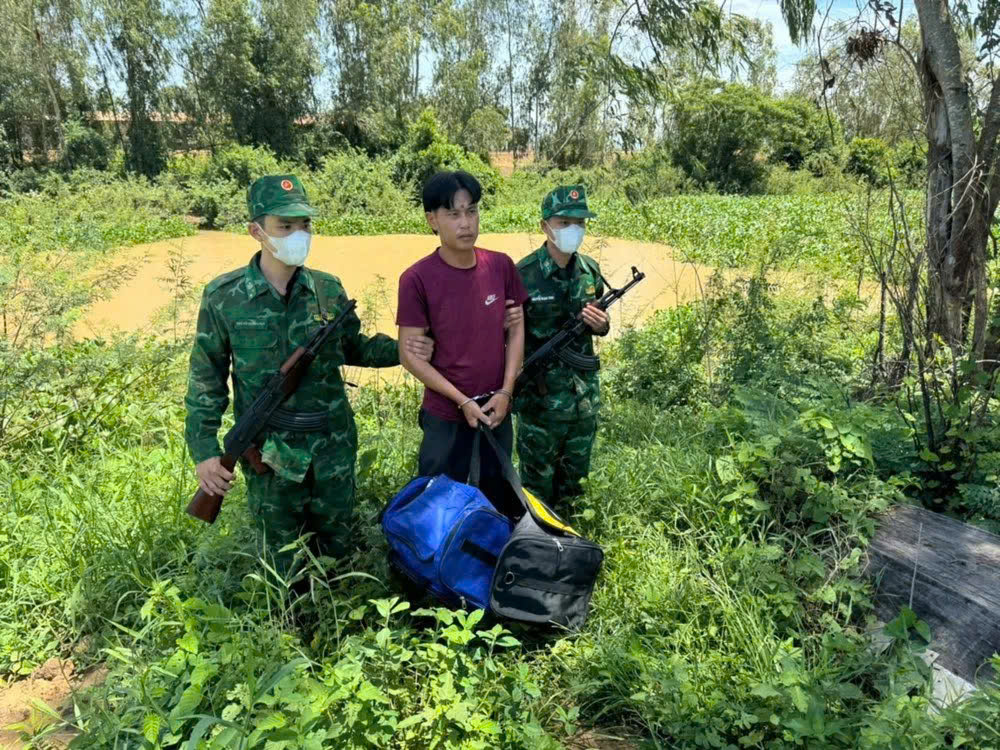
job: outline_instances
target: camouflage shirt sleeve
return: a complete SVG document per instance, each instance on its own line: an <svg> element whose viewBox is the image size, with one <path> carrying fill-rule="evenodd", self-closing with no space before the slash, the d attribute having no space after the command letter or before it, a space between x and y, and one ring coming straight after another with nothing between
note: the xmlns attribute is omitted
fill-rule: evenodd
<svg viewBox="0 0 1000 750"><path fill-rule="evenodd" d="M185 438L195 464L223 454L217 438L222 416L228 405L228 388L227 383L230 361L230 351L228 335L209 299L207 291L203 295L199 312L196 333L191 353L187 394L185 400L186 409Z"/></svg>
<svg viewBox="0 0 1000 750"><path fill-rule="evenodd" d="M379 333L369 337L362 333L360 320L353 311L344 322L344 334L342 339L346 365L369 367L388 367L400 365L396 340L384 334Z"/></svg>

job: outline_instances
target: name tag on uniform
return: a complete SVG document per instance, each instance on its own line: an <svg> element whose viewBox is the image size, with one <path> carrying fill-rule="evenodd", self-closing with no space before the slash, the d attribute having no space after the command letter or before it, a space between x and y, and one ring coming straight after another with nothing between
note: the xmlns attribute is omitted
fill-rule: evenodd
<svg viewBox="0 0 1000 750"><path fill-rule="evenodd" d="M551 301L555 300L555 295L549 295L547 296L536 296L531 298L531 301L536 302L540 302Z"/></svg>
<svg viewBox="0 0 1000 750"><path fill-rule="evenodd" d="M234 327L238 329L244 328L245 329L262 329L267 327L267 321L262 319L241 319L234 322Z"/></svg>

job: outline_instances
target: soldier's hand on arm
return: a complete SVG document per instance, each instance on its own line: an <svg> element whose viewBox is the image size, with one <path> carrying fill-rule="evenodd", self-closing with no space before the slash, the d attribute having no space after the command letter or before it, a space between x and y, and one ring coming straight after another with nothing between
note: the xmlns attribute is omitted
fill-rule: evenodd
<svg viewBox="0 0 1000 750"><path fill-rule="evenodd" d="M515 300L507 299L505 302L505 310L504 329L507 330L514 326L523 322L523 306L517 306Z"/></svg>
<svg viewBox="0 0 1000 750"><path fill-rule="evenodd" d="M581 312L581 317L586 324L591 328L594 333L601 335L606 334L610 328L610 319L608 313L593 305L588 303Z"/></svg>
<svg viewBox="0 0 1000 750"><path fill-rule="evenodd" d="M229 491L234 474L221 465L221 457L212 457L196 465L196 471L201 489L213 495L223 496Z"/></svg>
<svg viewBox="0 0 1000 750"><path fill-rule="evenodd" d="M428 363L432 359L434 350L434 340L424 335L413 335L405 340L404 345L406 351L417 359Z"/></svg>

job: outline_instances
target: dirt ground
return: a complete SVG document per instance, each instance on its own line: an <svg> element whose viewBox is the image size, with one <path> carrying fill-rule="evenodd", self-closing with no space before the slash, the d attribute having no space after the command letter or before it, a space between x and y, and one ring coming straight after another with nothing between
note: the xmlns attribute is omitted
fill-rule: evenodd
<svg viewBox="0 0 1000 750"><path fill-rule="evenodd" d="M19 731L10 728L21 724L28 735L38 733L55 721L46 711L36 706L39 702L61 714L72 711L72 696L74 691L99 684L103 681L107 673L105 669L97 669L85 674L77 674L74 661L53 658L46 662L27 678L6 684L0 683L0 748L18 749L23 747ZM67 746L74 736L72 732L61 730L45 737L45 747L60 748Z"/></svg>

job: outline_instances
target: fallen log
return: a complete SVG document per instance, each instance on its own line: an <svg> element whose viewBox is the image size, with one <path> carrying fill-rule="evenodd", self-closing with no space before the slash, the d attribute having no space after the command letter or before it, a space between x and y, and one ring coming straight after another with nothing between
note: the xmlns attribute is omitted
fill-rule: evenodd
<svg viewBox="0 0 1000 750"><path fill-rule="evenodd" d="M1000 537L937 513L913 506L897 505L885 514L869 549L866 570L876 583L876 614L886 623L895 618L903 607L909 606L931 629L932 647L939 655L936 663L969 682L997 679L989 662L994 654L1000 653Z"/></svg>

